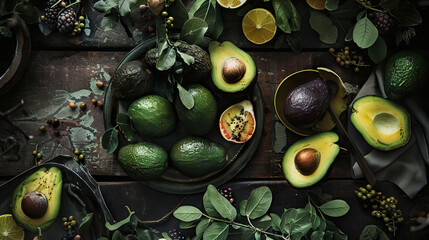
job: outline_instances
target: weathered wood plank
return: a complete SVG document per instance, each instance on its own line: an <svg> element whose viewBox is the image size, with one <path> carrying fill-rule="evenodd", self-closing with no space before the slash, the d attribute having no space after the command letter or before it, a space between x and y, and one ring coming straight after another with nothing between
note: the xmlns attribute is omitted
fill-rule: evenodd
<svg viewBox="0 0 429 240"><path fill-rule="evenodd" d="M0 138L4 139L9 136L13 136L21 142L21 160L16 162L1 161L0 176L12 176L35 164L31 154L37 144L45 159L60 154L72 155L74 149L79 149L85 154L87 167L94 176L125 176L115 160L115 156L107 153L101 146L101 137L104 131L102 110L91 103L92 98L103 99L103 90L95 86L96 81L103 81L106 85L117 65L127 52L84 52L62 51L34 51L32 56L30 65L26 72L24 77L10 93L0 98L0 112L18 103L22 97L26 103L11 115L10 119L34 139L25 140L22 134L0 119ZM355 88L364 82L367 73L361 73L357 74L350 70L343 69L338 66L328 52L315 52L296 54L289 52L251 52L258 69L258 83L262 91L265 114L263 136L258 151L248 165L237 177L242 178L282 178L283 174L278 166L287 147L301 137L286 129L276 117L273 107L273 100L276 87L287 75L299 70L321 66L328 67L338 72L345 82L349 82L350 90ZM341 152L329 174L330 178L350 178L350 165L347 153ZM48 126L46 132L40 132L39 127L46 124L46 120L57 118L62 122L57 129ZM68 105L69 101L74 101L78 107L81 102L87 103L87 108L84 112L78 108L72 111ZM55 135L55 131L59 131L59 136Z"/></svg>

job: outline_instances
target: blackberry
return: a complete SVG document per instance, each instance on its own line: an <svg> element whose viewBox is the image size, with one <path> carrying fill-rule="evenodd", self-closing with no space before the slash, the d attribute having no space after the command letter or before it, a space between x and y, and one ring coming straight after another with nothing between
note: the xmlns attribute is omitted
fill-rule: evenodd
<svg viewBox="0 0 429 240"><path fill-rule="evenodd" d="M232 190L229 186L228 188L220 189L218 189L218 192L228 200L231 204L235 204L235 200L232 193Z"/></svg>
<svg viewBox="0 0 429 240"><path fill-rule="evenodd" d="M55 0L50 0L47 2L47 6L44 10L43 21L49 24L52 28L55 27L55 26L60 8L58 4L56 5L55 5L57 1Z"/></svg>
<svg viewBox="0 0 429 240"><path fill-rule="evenodd" d="M373 23L376 27L381 35L385 34L385 33L389 32L389 31L393 25L393 20L388 13L380 12L371 12L373 13L369 13L368 17Z"/></svg>
<svg viewBox="0 0 429 240"><path fill-rule="evenodd" d="M72 8L68 8L59 14L57 21L57 28L61 33L66 34L71 34L73 31L75 27L76 18L76 14L74 10Z"/></svg>
<svg viewBox="0 0 429 240"><path fill-rule="evenodd" d="M178 229L171 229L173 230L169 230L168 234L171 239L174 240L185 240L186 238L186 237L182 232L177 230Z"/></svg>

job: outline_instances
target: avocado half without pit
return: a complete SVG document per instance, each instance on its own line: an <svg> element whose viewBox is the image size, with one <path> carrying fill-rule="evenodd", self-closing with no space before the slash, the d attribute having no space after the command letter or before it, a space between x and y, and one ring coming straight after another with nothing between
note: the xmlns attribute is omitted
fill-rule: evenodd
<svg viewBox="0 0 429 240"><path fill-rule="evenodd" d="M353 103L350 119L353 125L360 133L367 143L371 146L377 149L386 151L398 148L404 145L409 141L411 133L411 123L409 114L403 107L393 101L376 96L366 96L361 98L360 98Z"/></svg>

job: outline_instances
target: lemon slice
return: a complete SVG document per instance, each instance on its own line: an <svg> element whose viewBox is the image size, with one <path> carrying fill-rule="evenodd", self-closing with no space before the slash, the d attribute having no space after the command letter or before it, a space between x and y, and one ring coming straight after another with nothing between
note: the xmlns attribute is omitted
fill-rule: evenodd
<svg viewBox="0 0 429 240"><path fill-rule="evenodd" d="M318 10L322 10L326 8L325 7L326 0L306 0L307 4L314 9Z"/></svg>
<svg viewBox="0 0 429 240"><path fill-rule="evenodd" d="M16 224L11 214L5 214L0 216L0 240L23 240L24 238L24 230L20 226Z"/></svg>
<svg viewBox="0 0 429 240"><path fill-rule="evenodd" d="M225 8L234 9L239 7L243 5L247 0L218 0L216 1L220 4L219 5Z"/></svg>
<svg viewBox="0 0 429 240"><path fill-rule="evenodd" d="M246 38L253 43L258 44L263 44L271 40L274 36L276 32L277 28L276 24L275 19L272 13L265 9L261 8L255 8L257 9L250 10L244 17L242 22L242 26L243 32Z"/></svg>

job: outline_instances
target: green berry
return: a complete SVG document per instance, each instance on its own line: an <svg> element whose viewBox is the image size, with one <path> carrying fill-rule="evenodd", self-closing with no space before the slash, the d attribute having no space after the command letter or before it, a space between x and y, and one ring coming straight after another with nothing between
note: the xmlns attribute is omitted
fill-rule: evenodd
<svg viewBox="0 0 429 240"><path fill-rule="evenodd" d="M74 153L75 155L79 155L80 153L80 151L79 150L75 150Z"/></svg>
<svg viewBox="0 0 429 240"><path fill-rule="evenodd" d="M67 218L65 217L63 217L62 220L63 222L67 222Z"/></svg>
<svg viewBox="0 0 429 240"><path fill-rule="evenodd" d="M384 217L383 220L384 222L388 222L390 219L388 217Z"/></svg>
<svg viewBox="0 0 429 240"><path fill-rule="evenodd" d="M86 157L82 154L80 154L78 158L80 159L78 160L82 160Z"/></svg>
<svg viewBox="0 0 429 240"><path fill-rule="evenodd" d="M168 12L164 11L161 13L163 17L167 17L168 16Z"/></svg>
<svg viewBox="0 0 429 240"><path fill-rule="evenodd" d="M376 215L377 218L381 218L383 216L378 212Z"/></svg>
<svg viewBox="0 0 429 240"><path fill-rule="evenodd" d="M70 220L70 225L73 226L75 226L77 224L76 220L72 220L71 222Z"/></svg>
<svg viewBox="0 0 429 240"><path fill-rule="evenodd" d="M35 149L32 153L33 156L36 156L38 153Z"/></svg>
<svg viewBox="0 0 429 240"><path fill-rule="evenodd" d="M367 184L366 187L367 190L371 190L372 188L373 187L369 184Z"/></svg>
<svg viewBox="0 0 429 240"><path fill-rule="evenodd" d="M360 198L364 197L362 196L364 195L360 192L356 195Z"/></svg>
<svg viewBox="0 0 429 240"><path fill-rule="evenodd" d="M167 18L169 19L167 20L170 20L172 23L174 20L175 19L171 16Z"/></svg>
<svg viewBox="0 0 429 240"><path fill-rule="evenodd" d="M74 217L73 216L69 216L68 220L70 221L74 220Z"/></svg>
<svg viewBox="0 0 429 240"><path fill-rule="evenodd" d="M80 23L79 26L81 28L82 28L86 25L84 23Z"/></svg>
<svg viewBox="0 0 429 240"><path fill-rule="evenodd" d="M84 19L84 16L80 16L79 19L79 21L84 21L85 17Z"/></svg>
<svg viewBox="0 0 429 240"><path fill-rule="evenodd" d="M37 159L41 159L42 158L42 154L41 153L37 153L36 157Z"/></svg>
<svg viewBox="0 0 429 240"><path fill-rule="evenodd" d="M171 22L172 21L168 20L166 22L167 25L171 24Z"/></svg>
<svg viewBox="0 0 429 240"><path fill-rule="evenodd" d="M367 200L367 196L363 196L362 198L363 200Z"/></svg>

